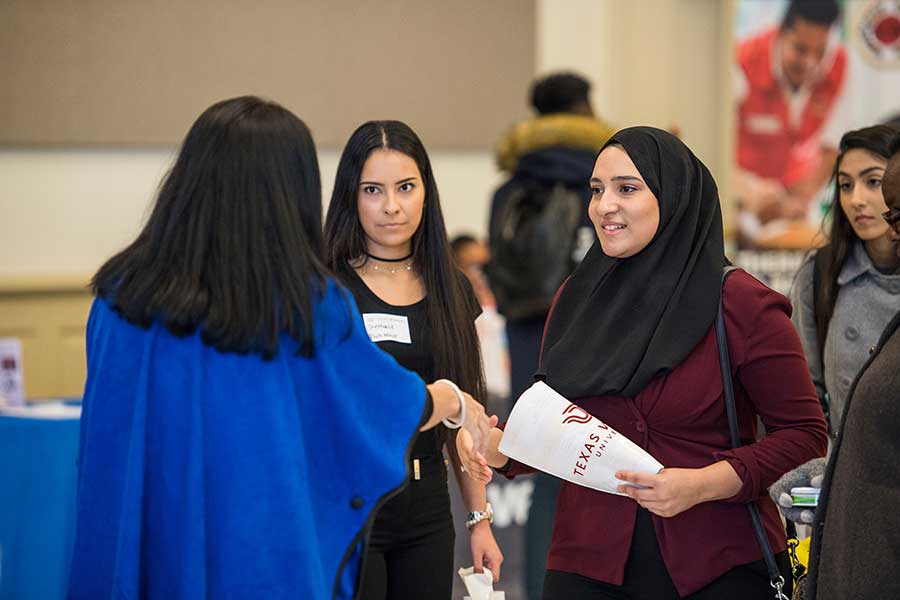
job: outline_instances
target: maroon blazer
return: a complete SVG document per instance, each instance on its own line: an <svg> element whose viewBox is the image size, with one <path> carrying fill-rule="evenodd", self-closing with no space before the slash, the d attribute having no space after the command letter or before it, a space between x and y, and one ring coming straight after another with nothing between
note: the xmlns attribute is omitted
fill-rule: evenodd
<svg viewBox="0 0 900 600"><path fill-rule="evenodd" d="M729 276L722 294L742 448L731 450L714 325L687 358L670 373L652 380L636 397L604 396L578 398L571 400L642 447L666 467L699 468L726 459L744 482L738 494L727 500L702 503L672 518L652 516L660 549L669 573L682 597L697 591L734 567L763 558L744 502L756 500L774 553L786 549L785 533L777 508L767 495L767 488L784 473L814 457L824 456L827 448L827 428L798 337L790 320L790 302L740 269ZM630 548L638 504L633 500L564 482L560 490L547 568L577 574L614 585L621 585ZM534 470L512 460L504 474L509 478ZM767 432L763 441L756 441L756 414L761 418Z"/></svg>

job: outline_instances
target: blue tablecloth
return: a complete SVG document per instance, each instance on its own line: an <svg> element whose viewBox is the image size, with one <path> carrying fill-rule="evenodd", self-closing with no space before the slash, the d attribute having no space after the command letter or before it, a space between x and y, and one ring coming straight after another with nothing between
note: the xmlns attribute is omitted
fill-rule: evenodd
<svg viewBox="0 0 900 600"><path fill-rule="evenodd" d="M0 415L0 600L52 600L65 598L74 533L76 481L76 462L79 434L79 418L26 418Z"/></svg>

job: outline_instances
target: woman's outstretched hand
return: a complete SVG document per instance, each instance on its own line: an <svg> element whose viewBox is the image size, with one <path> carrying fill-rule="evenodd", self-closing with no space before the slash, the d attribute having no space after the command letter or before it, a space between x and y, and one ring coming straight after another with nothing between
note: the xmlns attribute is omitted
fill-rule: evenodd
<svg viewBox="0 0 900 600"><path fill-rule="evenodd" d="M426 386L434 404L431 416L419 429L425 431L438 425L444 420L450 420L459 427L459 420L464 419L460 427L470 434L475 450L483 453L487 447L489 433L497 422L497 417L488 417L485 412L484 406L479 403L469 394L462 391L452 382L445 380L440 380Z"/></svg>
<svg viewBox="0 0 900 600"><path fill-rule="evenodd" d="M456 437L456 445L458 454L463 468L469 476L485 484L487 484L492 479L492 472L482 452L478 451L475 446L472 435L464 428L459 431ZM495 425L497 417L492 417Z"/></svg>
<svg viewBox="0 0 900 600"><path fill-rule="evenodd" d="M463 392L462 395L466 403L466 409L465 420L459 433L467 432L471 438L474 450L478 453L483 455L487 449L488 439L490 430L497 424L498 418L495 416L488 417L485 410L484 406L475 400L470 394Z"/></svg>

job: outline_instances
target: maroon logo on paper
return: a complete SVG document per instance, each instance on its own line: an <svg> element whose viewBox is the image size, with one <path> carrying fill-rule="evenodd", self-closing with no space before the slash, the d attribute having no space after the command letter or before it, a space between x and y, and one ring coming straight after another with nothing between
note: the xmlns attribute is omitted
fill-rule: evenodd
<svg viewBox="0 0 900 600"><path fill-rule="evenodd" d="M597 428L603 433L598 433L592 429L582 448L578 450L579 454L574 464L573 473L575 475L583 477L590 461L592 457L602 457L608 443L617 435L616 431L611 429L604 423L598 421Z"/></svg>
<svg viewBox="0 0 900 600"><path fill-rule="evenodd" d="M562 423L567 424L571 423L586 424L590 422L593 417L583 409L575 405L570 403L561 414L569 416L564 416Z"/></svg>
<svg viewBox="0 0 900 600"><path fill-rule="evenodd" d="M602 421L596 421L596 430L592 428L584 443L578 450L578 457L574 462L573 471L574 475L583 477L592 457L602 457L607 445L617 433ZM579 406L570 403L562 412L564 425L571 423L586 424L592 421L593 417L589 413Z"/></svg>

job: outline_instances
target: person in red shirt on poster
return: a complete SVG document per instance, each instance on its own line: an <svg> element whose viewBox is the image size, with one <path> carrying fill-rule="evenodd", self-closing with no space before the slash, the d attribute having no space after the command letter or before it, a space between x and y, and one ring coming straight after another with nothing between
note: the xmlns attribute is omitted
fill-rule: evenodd
<svg viewBox="0 0 900 600"><path fill-rule="evenodd" d="M791 0L780 25L741 41L737 48L736 94L737 106L737 156L738 170L736 182L741 211L741 232L747 237L757 237L759 226L775 219L799 219L806 214L809 201L828 179L835 156L830 126L846 80L848 63L846 51L831 32L841 13L834 0Z"/></svg>

